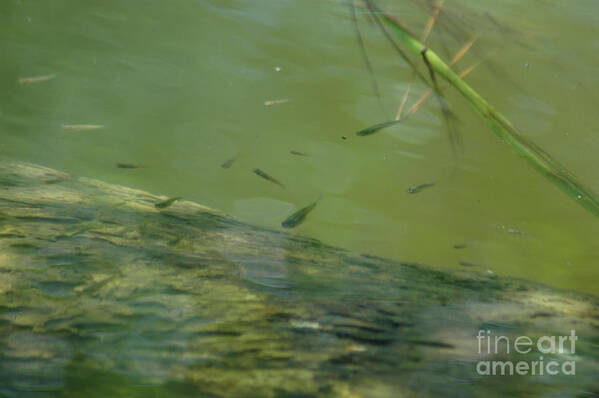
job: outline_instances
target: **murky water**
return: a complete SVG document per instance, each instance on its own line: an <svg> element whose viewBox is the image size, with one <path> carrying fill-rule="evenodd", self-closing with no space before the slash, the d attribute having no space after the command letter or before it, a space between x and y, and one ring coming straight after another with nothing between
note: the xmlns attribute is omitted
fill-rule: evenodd
<svg viewBox="0 0 599 398"><path fill-rule="evenodd" d="M378 82L385 111L381 111L359 48L345 1L72 1L12 0L3 2L0 20L2 59L0 66L0 154L46 165L76 174L193 200L218 208L247 223L278 229L285 216L321 197L316 208L295 232L356 251L447 268L460 268L460 262L476 265L475 269L537 281L558 287L596 293L599 220L573 202L512 152L480 121L459 95L445 88L463 143L463 153L453 156L438 103L432 98L403 124L367 137L357 137L354 132L395 115L411 74L361 8L357 18ZM470 39L477 38L472 50L455 66L458 72L479 61L484 62L466 78L476 90L526 134L598 192L599 115L597 111L599 80L595 59L599 44L596 32L599 10L594 2L525 1L447 1L428 43L448 60ZM388 8L419 35L428 18L428 10L417 3L388 3ZM91 131L63 131L63 124L100 124L105 128ZM283 183L284 189L253 174L257 167ZM408 107L427 89L421 82L412 87ZM19 78L53 75L50 81L19 84ZM436 184L415 195L405 189L425 183ZM117 169L117 162L146 166L138 169ZM461 27L455 39L442 28ZM222 168L221 163L234 158L231 168ZM265 101L290 100L265 107Z"/></svg>
<svg viewBox="0 0 599 398"><path fill-rule="evenodd" d="M258 230L274 249L260 256L255 230L226 219L197 216L198 222L113 206L108 198L102 205L78 201L68 209L55 203L57 214L71 209L84 229L49 222L22 234L3 218L4 249L0 252L0 310L0 397L52 392L57 396L192 396L198 393L221 396L283 391L312 396L326 391L330 396L441 396L527 395L549 391L570 396L596 393L597 349L596 299L495 277L510 276L585 293L598 294L599 221L529 166L493 134L454 90L442 84L464 147L453 152L438 101L431 97L401 124L361 138L355 132L393 118L409 86L408 108L428 89L418 80L410 87L410 70L394 51L363 8L357 7L358 24L380 92L379 102L363 58L347 1L160 0L5 0L0 7L0 156L44 165L77 175L191 200L219 209L248 224L276 230L290 213L319 200L305 222L291 231L350 251L344 252L270 231ZM481 63L465 80L527 136L559 160L595 191L599 191L598 35L598 2L447 0L427 43L447 61L472 39L473 47L455 66L456 72ZM473 374L473 335L479 327L510 335L560 333L565 325L575 325L581 335L578 378L483 378ZM380 2L419 37L431 13L428 1ZM458 277L365 256L359 253L477 273ZM214 238L214 247L206 249L196 236ZM283 185L262 179L253 170L260 169ZM151 243L140 256L139 235ZM72 188L92 189L73 179ZM71 189L67 182L46 189ZM27 241L28 234L39 235L35 245ZM562 361L572 359L561 352L554 357ZM11 187L10 175L0 183Z"/></svg>

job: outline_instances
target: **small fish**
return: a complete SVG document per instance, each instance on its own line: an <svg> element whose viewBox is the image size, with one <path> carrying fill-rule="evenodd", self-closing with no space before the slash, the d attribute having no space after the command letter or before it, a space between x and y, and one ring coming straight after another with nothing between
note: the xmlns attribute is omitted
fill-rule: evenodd
<svg viewBox="0 0 599 398"><path fill-rule="evenodd" d="M290 99L280 99L278 100L273 100L265 101L264 104L266 106L271 106L285 103L291 101Z"/></svg>
<svg viewBox="0 0 599 398"><path fill-rule="evenodd" d="M52 179L44 181L44 183L50 185L57 184L63 182L67 180L66 178L54 178L56 179Z"/></svg>
<svg viewBox="0 0 599 398"><path fill-rule="evenodd" d="M459 265L466 267L472 267L487 268L483 265L467 262L461 261L460 260Z"/></svg>
<svg viewBox="0 0 599 398"><path fill-rule="evenodd" d="M238 156L236 156L228 160L221 164L221 167L225 169L227 169L231 167L236 160L237 160Z"/></svg>
<svg viewBox="0 0 599 398"><path fill-rule="evenodd" d="M427 188L431 187L435 185L434 183L431 183L427 184L423 184L413 187L408 188L406 191L408 193L413 194L418 193Z"/></svg>
<svg viewBox="0 0 599 398"><path fill-rule="evenodd" d="M356 133L356 135L360 136L364 136L372 134L377 132L387 127L397 124L401 122L400 120L390 120L392 121L388 121L376 124L365 129L361 130Z"/></svg>
<svg viewBox="0 0 599 398"><path fill-rule="evenodd" d="M159 202L154 204L155 207L159 209L163 209L168 207L178 200L182 199L182 197L173 197Z"/></svg>
<svg viewBox="0 0 599 398"><path fill-rule="evenodd" d="M465 244L456 244L452 247L455 249L462 249L467 248L467 245Z"/></svg>
<svg viewBox="0 0 599 398"><path fill-rule="evenodd" d="M117 168L128 169L132 169L143 168L146 166L134 165L136 164L122 163L118 163L116 164Z"/></svg>
<svg viewBox="0 0 599 398"><path fill-rule="evenodd" d="M293 228L302 223L306 217L316 206L319 200L318 200L292 214L284 220L281 224L283 228Z"/></svg>
<svg viewBox="0 0 599 398"><path fill-rule="evenodd" d="M290 153L294 155L306 157L308 156L307 154L293 150L291 150Z"/></svg>
<svg viewBox="0 0 599 398"><path fill-rule="evenodd" d="M257 168L256 167L253 171L255 174L265 179L282 187L284 187L284 185L280 182L267 174L263 171Z"/></svg>
<svg viewBox="0 0 599 398"><path fill-rule="evenodd" d="M21 78L18 80L20 84L29 84L45 82L53 79L57 76L54 74L50 75L48 75L33 77Z"/></svg>
<svg viewBox="0 0 599 398"><path fill-rule="evenodd" d="M104 125L84 124L77 124L73 125L62 125L62 129L65 131L89 131L104 128Z"/></svg>

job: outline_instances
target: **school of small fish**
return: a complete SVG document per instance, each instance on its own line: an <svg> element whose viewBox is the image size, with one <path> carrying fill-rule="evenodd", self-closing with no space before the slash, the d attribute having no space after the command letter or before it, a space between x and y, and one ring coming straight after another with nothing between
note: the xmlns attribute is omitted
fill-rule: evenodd
<svg viewBox="0 0 599 398"><path fill-rule="evenodd" d="M306 206L301 208L290 215L280 223L282 227L288 229L294 228L303 223L307 217L314 209L320 200L320 198ZM99 130L106 127L102 124L81 123L83 124L62 124L61 129L68 132L81 132ZM359 136L364 136L376 133L381 130L399 123L399 120L389 120L391 121L382 122L361 130L355 134ZM56 74L43 75L19 78L18 82L23 85L47 82L56 78ZM253 173L266 181L283 188L287 187L279 180L263 170L258 168L253 168ZM166 209L182 198L180 197L174 197L154 203L155 208L161 210ZM135 163L117 162L116 167L120 169L128 169L133 170L147 167ZM422 184L408 188L406 192L412 194L418 193L425 189L436 185L432 183ZM290 102L289 98L268 100L264 102L264 106L269 107ZM224 161L220 166L224 169L230 169L235 163L240 155L238 154ZM309 155L303 152L292 149L288 152L295 156L307 158ZM48 185L65 181L61 179L54 181L46 181ZM341 139L346 140L347 136L342 136Z"/></svg>

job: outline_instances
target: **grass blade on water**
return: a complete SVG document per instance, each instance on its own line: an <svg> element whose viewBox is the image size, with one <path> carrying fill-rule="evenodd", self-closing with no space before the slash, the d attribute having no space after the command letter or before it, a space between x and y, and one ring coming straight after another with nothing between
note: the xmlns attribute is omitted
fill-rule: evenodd
<svg viewBox="0 0 599 398"><path fill-rule="evenodd" d="M380 10L372 0L364 0L373 14L377 16L381 23L390 30L398 41L413 54L419 54L426 50L426 59L435 73L444 79L466 98L479 116L483 119L496 135L514 150L539 172L551 181L583 207L599 218L599 197L574 175L550 155L537 145L518 131L504 116L497 111L473 89L458 76L435 52L429 49L421 43L399 23L393 18Z"/></svg>

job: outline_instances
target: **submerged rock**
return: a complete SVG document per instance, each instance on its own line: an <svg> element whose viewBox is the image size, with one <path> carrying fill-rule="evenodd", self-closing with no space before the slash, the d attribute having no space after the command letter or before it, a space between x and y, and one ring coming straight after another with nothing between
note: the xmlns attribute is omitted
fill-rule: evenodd
<svg viewBox="0 0 599 398"><path fill-rule="evenodd" d="M368 397L436 397L536 395L555 389L563 397L599 391L599 300L592 296L556 290L529 282L469 272L441 272L425 266L397 262L344 251L311 239L242 224L217 211L188 201L157 211L157 195L83 178L71 178L48 168L2 160L0 172L0 202L0 377L3 393L14 395L37 390L57 395L194 396L236 397L315 396ZM576 350L544 354L535 349L524 355L500 345L498 353L481 352L477 336L481 330L513 341L518 337L562 336L576 330ZM476 371L479 361L538 361L541 354L546 361L576 361L576 375L485 376Z"/></svg>

